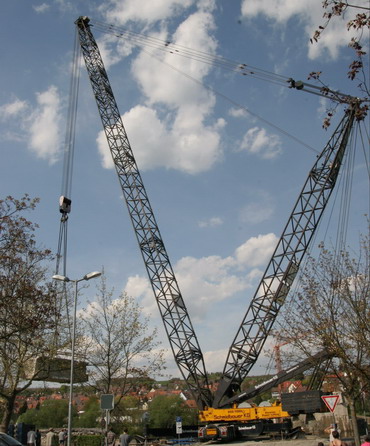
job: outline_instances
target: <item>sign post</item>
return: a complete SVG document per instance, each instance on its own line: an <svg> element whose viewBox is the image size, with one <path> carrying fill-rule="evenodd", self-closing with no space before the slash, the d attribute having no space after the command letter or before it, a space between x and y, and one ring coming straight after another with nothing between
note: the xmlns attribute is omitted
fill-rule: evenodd
<svg viewBox="0 0 370 446"><path fill-rule="evenodd" d="M144 446L147 446L147 442L148 426L150 419L150 414L149 412L145 412L143 415L144 429Z"/></svg>
<svg viewBox="0 0 370 446"><path fill-rule="evenodd" d="M176 434L178 434L178 438L180 439L180 434L182 434L182 417L178 416L176 418Z"/></svg>
<svg viewBox="0 0 370 446"><path fill-rule="evenodd" d="M100 406L101 410L105 410L106 414L106 421L105 425L106 423L105 441L105 445L107 446L107 440L108 426L110 422L110 415L109 411L113 409L114 407L114 395L112 394L102 394L100 400Z"/></svg>
<svg viewBox="0 0 370 446"><path fill-rule="evenodd" d="M337 404L339 399L339 395L324 395L326 396L321 396L322 399L330 411L331 412L333 413Z"/></svg>
<svg viewBox="0 0 370 446"><path fill-rule="evenodd" d="M334 425L336 424L335 421L334 411L339 399L339 395L323 395L325 396L321 396L321 397L325 404L333 415L333 421Z"/></svg>

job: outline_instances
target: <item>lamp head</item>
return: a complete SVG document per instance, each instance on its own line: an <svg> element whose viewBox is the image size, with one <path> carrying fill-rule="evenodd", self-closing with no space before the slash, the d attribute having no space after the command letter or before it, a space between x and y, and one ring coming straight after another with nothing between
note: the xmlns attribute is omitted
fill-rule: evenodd
<svg viewBox="0 0 370 446"><path fill-rule="evenodd" d="M97 271L96 271L89 273L84 276L84 280L89 280L93 278L95 278L101 276L101 272Z"/></svg>
<svg viewBox="0 0 370 446"><path fill-rule="evenodd" d="M53 274L52 279L55 280L66 282L69 282L70 280L68 277L61 275L56 274L58 275L54 275Z"/></svg>

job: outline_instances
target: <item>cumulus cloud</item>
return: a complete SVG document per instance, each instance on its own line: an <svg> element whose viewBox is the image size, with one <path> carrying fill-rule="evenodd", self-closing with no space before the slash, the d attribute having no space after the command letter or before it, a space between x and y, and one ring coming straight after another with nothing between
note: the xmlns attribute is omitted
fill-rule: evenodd
<svg viewBox="0 0 370 446"><path fill-rule="evenodd" d="M180 259L174 266L175 274L189 314L193 323L204 324L217 303L225 308L229 308L229 303L239 293L249 289L254 289L257 281L262 277L262 271L257 267L265 265L277 244L277 238L272 234L266 234L251 238L236 249L232 255L224 257L214 255L201 258L187 256ZM153 296L153 291L147 278L136 275L129 278L124 290L139 301L144 313L151 318L151 322L156 325L162 327L156 301ZM208 371L218 371L222 369L227 355L227 349L204 352L205 363ZM177 376L178 370L173 359L172 354L169 349L166 359L168 367L168 373ZM163 339L163 345L167 347L167 339ZM231 307L228 315L232 314ZM164 333L160 329L161 337Z"/></svg>
<svg viewBox="0 0 370 446"><path fill-rule="evenodd" d="M281 146L281 142L280 138L276 135L269 135L265 129L257 127L253 127L246 132L239 146L239 150L245 150L250 153L258 156L264 159L272 159L276 157L282 153Z"/></svg>
<svg viewBox="0 0 370 446"><path fill-rule="evenodd" d="M307 36L308 58L315 59L321 57L326 51L332 59L337 59L340 49L347 46L351 37L357 35L356 31L348 31L344 23L342 18L335 19L331 21L323 33L318 42L312 45L309 40L312 36L314 32L324 21L323 16L324 10L320 1L310 2L291 0L243 0L241 6L242 17L253 18L259 15L265 16L274 24L285 26L290 19L295 18L299 20L303 27ZM356 8L348 8L346 12L345 23L355 17ZM357 5L369 6L367 0L358 0Z"/></svg>
<svg viewBox="0 0 370 446"><path fill-rule="evenodd" d="M0 120L9 122L9 129L3 138L25 142L30 150L38 157L52 163L56 161L60 152L62 143L61 126L62 122L61 113L62 106L59 92L55 86L51 86L47 90L36 94L36 104L35 106L26 101L16 98L12 101L4 105L0 106ZM11 127L15 117L16 119L16 127Z"/></svg>
<svg viewBox="0 0 370 446"><path fill-rule="evenodd" d="M17 116L21 115L28 109L28 105L26 101L23 101L17 98L15 100L7 104L0 106L0 119L4 121L9 118L17 117Z"/></svg>
<svg viewBox="0 0 370 446"><path fill-rule="evenodd" d="M222 154L220 147L220 135L215 131L221 123L216 123L215 127L203 126L199 123L195 123L192 132L187 131L185 122L175 121L172 127L166 127L166 120L161 121L156 110L145 106L136 106L126 113L122 117L139 169L143 171L159 167L181 170L190 174L195 174L207 170L221 158ZM114 167L104 132L102 131L98 134L97 143L102 159L102 163L105 168Z"/></svg>
<svg viewBox="0 0 370 446"><path fill-rule="evenodd" d="M208 372L218 372L222 370L223 370L226 357L227 357L228 350L226 349L220 349L222 350L209 351L205 352L204 357L204 359L206 366Z"/></svg>
<svg viewBox="0 0 370 446"><path fill-rule="evenodd" d="M233 117L239 118L241 117L245 117L247 114L246 110L241 108L231 108L230 110L229 108L228 114Z"/></svg>
<svg viewBox="0 0 370 446"><path fill-rule="evenodd" d="M129 277L125 287L125 291L131 296L147 296L150 292L151 296L148 297L152 297L152 292L148 279L138 275L137 275Z"/></svg>
<svg viewBox="0 0 370 446"><path fill-rule="evenodd" d="M233 255L225 257L217 256L210 256L198 258L188 256L181 259L173 266L182 293L186 298L186 304L190 314L196 315L196 320L203 320L214 303L225 301L232 298L237 293L250 288L261 275L261 271L257 268L266 264L272 253L278 240L273 233L250 238L250 239L236 249ZM146 313L157 314L156 305L149 281L145 278L136 276L129 278L125 288L128 294L140 299Z"/></svg>
<svg viewBox="0 0 370 446"><path fill-rule="evenodd" d="M271 256L273 251L279 239L272 233L264 235L260 235L256 237L253 237L248 240L242 245L236 249L235 253L235 257L237 261L240 266L257 266L261 265L266 264L268 260Z"/></svg>
<svg viewBox="0 0 370 446"><path fill-rule="evenodd" d="M230 298L234 294L247 288L248 284L247 279L235 273L235 259L231 257L210 256L199 259L188 257L182 258L176 265L176 275L181 287L189 308L194 315L196 320L203 319L207 313L209 306L216 302Z"/></svg>
<svg viewBox="0 0 370 446"><path fill-rule="evenodd" d="M121 39L117 40L117 37L109 34L108 35L104 35L97 41L99 49L105 68L107 71L114 65L118 63L127 57L131 55L135 46L129 39Z"/></svg>
<svg viewBox="0 0 370 446"><path fill-rule="evenodd" d="M29 145L32 151L40 158L45 159L52 163L57 160L61 145L61 130L60 132L61 117L60 113L61 107L61 102L57 88L52 85L47 91L37 94L37 106L28 119L30 140Z"/></svg>
<svg viewBox="0 0 370 446"><path fill-rule="evenodd" d="M142 276L136 275L128 278L127 282L125 285L124 290L128 295L140 300L140 305L142 306L143 312L146 316L158 316L158 309L156 301L153 295L153 291L148 278Z"/></svg>
<svg viewBox="0 0 370 446"><path fill-rule="evenodd" d="M153 2L145 0L110 0L103 5L100 9L105 15L108 22L123 25L130 21L143 22L149 24L153 22L162 21L182 12L185 9L191 6L196 0L157 0Z"/></svg>
<svg viewBox="0 0 370 446"><path fill-rule="evenodd" d="M272 2L271 0L242 0L241 7L241 12L244 17L254 17L260 14L280 23L286 23L292 16L300 14L303 15L313 14L313 9L319 15L318 11L320 11L321 3L317 2L319 6L315 8L315 3L299 2L292 0L277 0Z"/></svg>
<svg viewBox="0 0 370 446"><path fill-rule="evenodd" d="M211 69L209 65L187 58L179 58L168 52L157 51L142 47L132 61L131 72L142 93L143 102L125 113L122 118L140 170L146 170L156 168L176 169L190 174L197 174L208 170L222 159L221 130L227 124L223 118L209 120L214 110L216 100L214 94L202 86L201 82ZM212 36L215 26L212 12L215 7L215 0L203 0L196 3L197 10L188 16L179 25L173 33L169 34L166 28L166 20L179 14L185 8L192 6L196 2L162 1L153 3L143 2L142 9L137 1L128 1L122 2L110 1L107 14L112 14L120 24L136 18L136 14L140 11L140 20L150 23L154 30L160 21L159 30L149 32L150 37L172 42L171 44L189 47L214 54L218 44ZM104 41L103 52L111 65L131 51L127 48L119 53L113 53L109 39ZM104 135L100 133L97 139L104 167L113 167ZM195 78L198 82L192 81L189 76Z"/></svg>
<svg viewBox="0 0 370 446"><path fill-rule="evenodd" d="M179 75L180 71L201 81L209 72L211 68L206 64L189 58L177 57L169 52L157 52L154 59L147 51L142 51L132 65L132 73L150 103L163 103L173 108L178 108L184 105L195 104L200 107L203 113L207 112L214 104L215 99L213 94L203 88L199 83L195 83L185 76ZM166 36L163 32L152 35L165 40L170 40L172 45L183 46L213 54L215 53L217 45L211 33L215 28L213 16L210 12L201 10L188 16L178 27L172 36Z"/></svg>

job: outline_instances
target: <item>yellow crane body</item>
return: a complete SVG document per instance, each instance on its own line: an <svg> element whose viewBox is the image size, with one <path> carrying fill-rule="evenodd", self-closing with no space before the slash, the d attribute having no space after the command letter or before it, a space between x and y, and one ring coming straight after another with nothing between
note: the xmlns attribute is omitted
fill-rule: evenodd
<svg viewBox="0 0 370 446"><path fill-rule="evenodd" d="M199 421L201 422L212 423L225 421L226 422L242 422L266 419L284 418L291 417L289 413L283 410L280 403L277 403L271 406L241 408L236 407L230 408L208 408L199 412Z"/></svg>

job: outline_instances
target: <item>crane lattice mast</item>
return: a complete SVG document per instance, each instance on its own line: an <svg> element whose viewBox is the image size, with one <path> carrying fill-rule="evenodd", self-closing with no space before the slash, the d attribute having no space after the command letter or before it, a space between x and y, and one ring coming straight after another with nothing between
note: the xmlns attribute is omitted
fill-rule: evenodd
<svg viewBox="0 0 370 446"><path fill-rule="evenodd" d="M229 350L220 384L213 398L209 389L203 356L178 285L129 142L97 44L91 31L88 17L81 17L76 21L82 52L110 150L150 281L176 362L200 409L211 406L215 408L227 406L238 400L242 382L256 361L269 334L279 311L287 296L318 225L336 182L360 103L357 99L348 97L348 110L326 146L318 157L308 176L265 272Z"/></svg>
<svg viewBox="0 0 370 446"><path fill-rule="evenodd" d="M242 382L255 363L270 332L278 313L286 298L326 206L335 185L349 139L355 118L356 102L351 105L339 124L331 138L317 159L309 174L258 287L229 350L220 384L216 392L213 407L221 407L229 404L227 398L232 398L240 389Z"/></svg>
<svg viewBox="0 0 370 446"><path fill-rule="evenodd" d="M164 324L176 362L182 374L200 409L211 404L211 397L202 353L176 279L140 174L120 114L97 44L91 31L88 17L80 17L76 22L82 52L102 122L119 180L150 281Z"/></svg>

